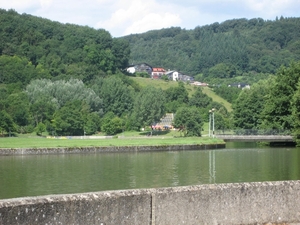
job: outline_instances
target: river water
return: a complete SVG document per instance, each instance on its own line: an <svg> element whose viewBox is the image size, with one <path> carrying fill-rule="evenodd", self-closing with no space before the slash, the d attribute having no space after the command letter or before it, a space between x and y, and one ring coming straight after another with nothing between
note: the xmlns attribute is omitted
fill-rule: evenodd
<svg viewBox="0 0 300 225"><path fill-rule="evenodd" d="M300 149L291 147L281 148L258 147L255 143L227 143L226 149L213 150L158 152L130 153L73 154L57 155L0 156L0 199L30 196L89 192L98 191L143 188L170 187L216 183L248 182L263 181L300 180Z"/></svg>

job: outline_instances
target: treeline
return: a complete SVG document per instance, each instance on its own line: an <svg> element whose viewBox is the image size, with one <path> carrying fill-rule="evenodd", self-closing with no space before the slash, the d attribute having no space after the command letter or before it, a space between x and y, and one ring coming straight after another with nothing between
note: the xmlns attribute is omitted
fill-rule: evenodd
<svg viewBox="0 0 300 225"><path fill-rule="evenodd" d="M13 10L0 10L0 107L0 134L5 135L35 132L40 135L46 132L51 135L90 135L100 132L110 135L116 134L126 130L139 130L143 127L149 127L154 123L159 121L165 113L170 112L177 113L173 125L181 128L186 136L196 135L201 137L201 129L203 122L208 120L208 109L215 108L219 113L220 118L216 126L225 126L229 114L223 106L214 102L198 88L193 95L189 96L184 83L179 82L178 86L164 90L149 86L143 89L131 79L123 74L122 70L128 66L130 51L128 41L122 38L112 38L109 32L101 29L97 30L91 28L69 24L63 24L25 14L20 15Z"/></svg>
<svg viewBox="0 0 300 225"><path fill-rule="evenodd" d="M232 80L230 82L243 80L243 82L254 83L260 79L265 78L270 74L274 74L281 65L287 65L292 61L300 60L300 18L285 18L281 17L273 21L266 21L260 18L249 19L235 19L226 21L222 23L214 23L210 25L196 27L194 30L186 30L179 27L150 31L142 34L132 34L123 38L130 42L131 54L130 63L146 62L154 66L161 66L167 69L175 69L196 77L197 80L218 83L224 82L224 78Z"/></svg>
<svg viewBox="0 0 300 225"><path fill-rule="evenodd" d="M108 74L113 74L120 70L125 68L128 64L130 51L128 42L122 39L112 38L109 32L102 29L96 30L86 26L81 26L70 24L63 24L45 19L25 14L20 15L13 10L7 10L0 9L0 56L1 54L0 63L1 67L0 76L0 82L6 84L19 82L23 85L28 84L31 79L38 78L53 78L57 79L74 78L89 82L96 77ZM25 73L20 74L22 70L21 68L25 68Z"/></svg>
<svg viewBox="0 0 300 225"><path fill-rule="evenodd" d="M233 105L233 121L234 125L237 129L264 130L270 134L274 131L292 132L298 145L300 145L300 62L294 62L287 67L281 66L275 76L271 76L266 80L261 80L250 88L252 89L244 89L239 95L239 96Z"/></svg>
<svg viewBox="0 0 300 225"><path fill-rule="evenodd" d="M228 124L229 115L225 107L213 101L207 95L203 94L201 88L196 88L193 95L189 98L185 83L179 82L177 87L171 87L165 90L149 86L135 90L136 84L132 84L132 80L121 74L104 77L99 77L94 80L93 84L87 85L77 79L61 80L39 79L33 80L21 91L17 91L9 85L0 85L0 134L7 136L18 133L31 133L35 131L38 135L44 134L69 136L72 135L91 135L101 132L108 135L114 135L127 130L138 130L145 128L151 131L150 127L160 120L167 112L172 112L176 113L174 124L175 127L181 128L185 136L201 136L203 121L207 121L209 109L215 108L217 119L216 128L225 129Z"/></svg>

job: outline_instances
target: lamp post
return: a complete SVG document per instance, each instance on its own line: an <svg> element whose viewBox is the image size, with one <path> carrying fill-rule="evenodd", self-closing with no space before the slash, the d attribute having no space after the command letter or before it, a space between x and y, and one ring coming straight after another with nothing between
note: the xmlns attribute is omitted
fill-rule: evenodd
<svg viewBox="0 0 300 225"><path fill-rule="evenodd" d="M214 114L215 108L214 108L210 111L212 111L212 125L213 135L213 139L215 135L215 127L214 118Z"/></svg>
<svg viewBox="0 0 300 225"><path fill-rule="evenodd" d="M211 110L209 110L209 138L211 135Z"/></svg>

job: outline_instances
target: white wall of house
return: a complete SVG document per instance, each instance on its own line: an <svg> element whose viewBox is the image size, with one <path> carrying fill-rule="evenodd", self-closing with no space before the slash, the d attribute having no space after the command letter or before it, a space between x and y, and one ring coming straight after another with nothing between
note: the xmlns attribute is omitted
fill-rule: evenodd
<svg viewBox="0 0 300 225"><path fill-rule="evenodd" d="M173 80L175 81L179 80L179 74L176 70L174 73L173 71Z"/></svg>
<svg viewBox="0 0 300 225"><path fill-rule="evenodd" d="M132 74L136 72L134 71L136 71L134 67L129 67L128 69L127 67L127 72L132 73Z"/></svg>

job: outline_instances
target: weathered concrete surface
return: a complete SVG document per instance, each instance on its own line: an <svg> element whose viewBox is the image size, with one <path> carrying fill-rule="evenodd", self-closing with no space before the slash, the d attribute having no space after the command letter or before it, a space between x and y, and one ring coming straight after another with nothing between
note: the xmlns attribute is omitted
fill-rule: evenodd
<svg viewBox="0 0 300 225"><path fill-rule="evenodd" d="M14 149L4 148L0 148L0 155L19 155L42 154L63 154L86 153L90 153L113 152L135 152L158 151L172 151L195 150L218 149L225 148L225 144L212 144L208 145L202 144L195 144L191 145L169 145L161 146L163 145L153 146L119 146L97 147L84 147L62 148L64 147L58 148L18 148Z"/></svg>
<svg viewBox="0 0 300 225"><path fill-rule="evenodd" d="M205 185L169 188L149 189L118 191L113 191L79 194L46 196L30 198L23 198L0 200L0 224L49 224L100 224L104 225L115 224L148 224L155 225L160 224L164 225L183 224L291 224L300 224L300 181L280 181L278 182L268 182L225 184Z"/></svg>
<svg viewBox="0 0 300 225"><path fill-rule="evenodd" d="M72 195L61 195L40 197L28 198L22 198L3 200L0 201L0 225L27 224L33 225L48 224L61 224L65 225L72 224L92 225L127 224L150 224L150 220L149 213L151 209L150 201L151 195L144 190L134 190L130 191L104 192Z"/></svg>

